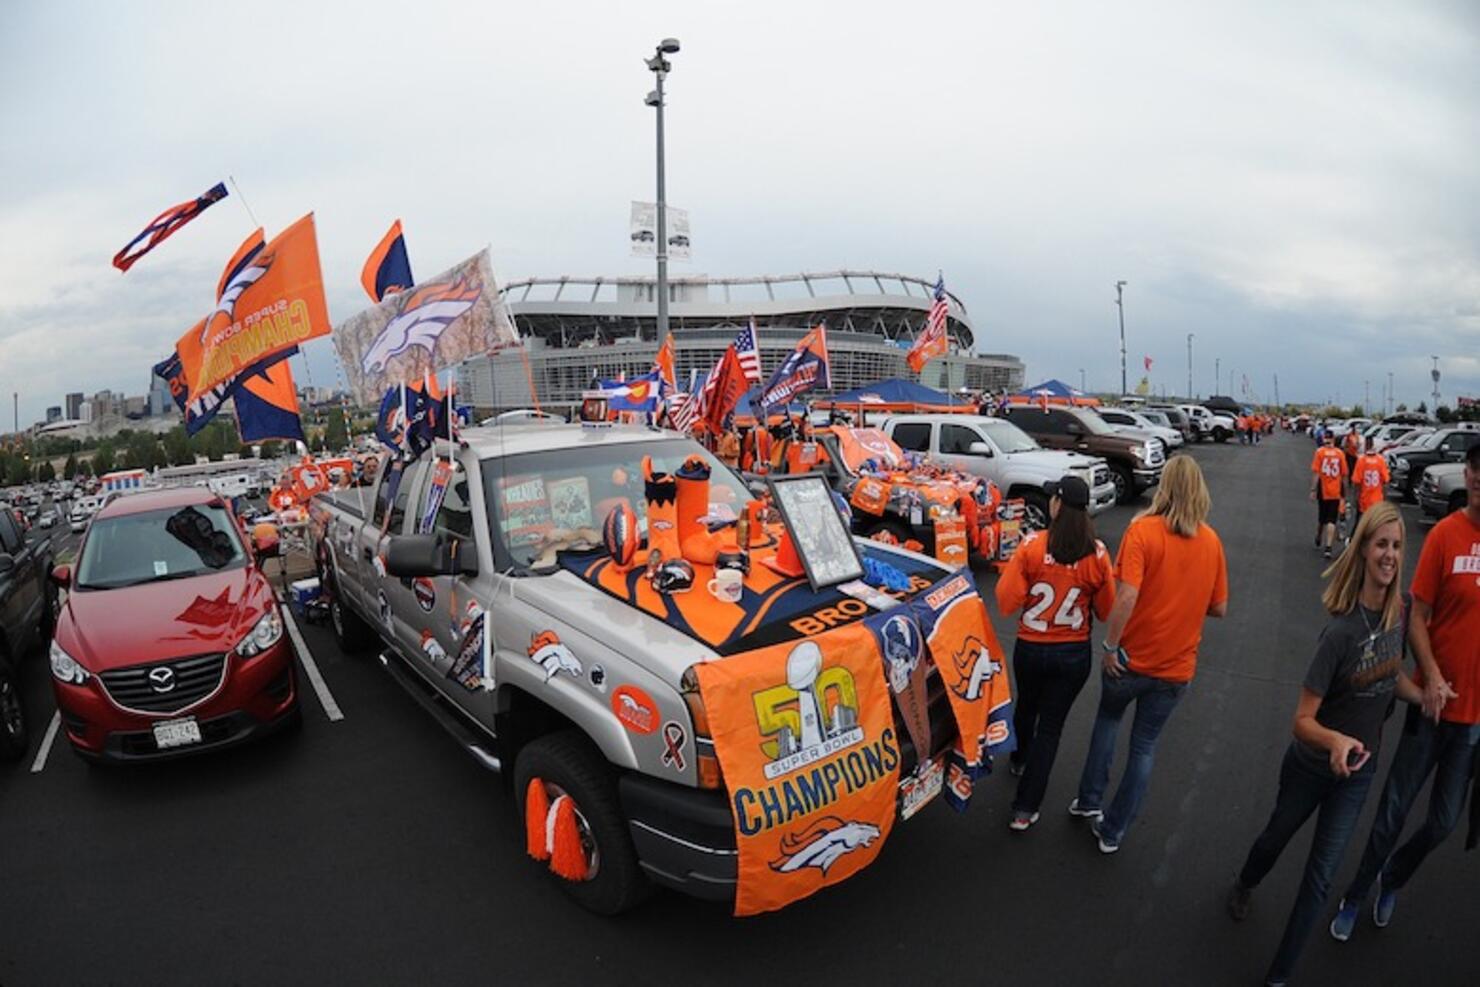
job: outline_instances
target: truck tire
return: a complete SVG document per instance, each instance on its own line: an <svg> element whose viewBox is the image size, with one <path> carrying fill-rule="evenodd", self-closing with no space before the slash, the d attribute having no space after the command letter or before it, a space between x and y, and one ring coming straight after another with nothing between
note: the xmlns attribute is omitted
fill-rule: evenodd
<svg viewBox="0 0 1480 987"><path fill-rule="evenodd" d="M576 903L597 914L614 915L630 910L648 897L653 887L640 866L621 805L613 768L584 735L573 729L545 735L526 745L517 756L514 777L519 834L524 832L525 798L531 778L542 779L552 799L563 793L573 800L591 874L583 881L572 881L549 874Z"/></svg>
<svg viewBox="0 0 1480 987"><path fill-rule="evenodd" d="M1213 437L1216 442L1223 443L1230 437L1230 433L1221 426L1216 426L1213 431Z"/></svg>
<svg viewBox="0 0 1480 987"><path fill-rule="evenodd" d="M1008 496L1018 496L1024 501L1026 516L1026 527L1030 530L1036 531L1047 530L1049 522L1049 501L1047 495L1040 491L1026 490Z"/></svg>
<svg viewBox="0 0 1480 987"><path fill-rule="evenodd" d="M0 647L0 761L18 761L28 749L29 739L19 685L5 651Z"/></svg>
<svg viewBox="0 0 1480 987"><path fill-rule="evenodd" d="M1110 464L1110 470L1116 489L1116 502L1120 504L1126 504L1136 500L1137 493L1131 471L1127 466L1120 464Z"/></svg>

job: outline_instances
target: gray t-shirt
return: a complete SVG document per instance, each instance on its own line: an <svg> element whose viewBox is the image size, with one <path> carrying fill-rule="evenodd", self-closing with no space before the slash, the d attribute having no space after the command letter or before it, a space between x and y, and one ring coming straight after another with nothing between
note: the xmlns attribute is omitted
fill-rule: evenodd
<svg viewBox="0 0 1480 987"><path fill-rule="evenodd" d="M1403 658L1404 626L1402 620L1391 630L1382 630L1382 613L1358 606L1349 613L1333 618L1323 631L1303 686L1323 698L1315 718L1322 726L1355 738L1376 758L1383 725L1391 705ZM1297 742L1296 748L1309 765L1328 768L1328 752Z"/></svg>

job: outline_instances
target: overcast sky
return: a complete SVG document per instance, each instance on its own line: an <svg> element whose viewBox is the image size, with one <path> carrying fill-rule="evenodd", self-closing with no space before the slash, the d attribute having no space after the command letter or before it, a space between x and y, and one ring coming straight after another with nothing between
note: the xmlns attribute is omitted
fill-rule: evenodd
<svg viewBox="0 0 1480 987"><path fill-rule="evenodd" d="M641 62L665 35L682 40L669 81L669 201L691 211L695 260L673 272L742 275L860 267L944 277L970 309L981 350L1021 355L1031 380L1051 376L1105 390L1119 385L1114 281L1123 278L1131 381L1149 354L1154 386L1186 390L1186 333L1194 333L1195 390L1213 392L1214 359L1266 400L1277 373L1282 400L1362 400L1365 379L1375 405L1392 371L1398 402L1428 397L1430 354L1440 356L1444 401L1480 393L1480 10L1475 3L807 3L264 3L235 4L0 2L0 388L19 391L23 425L71 390L145 392L149 368L209 308L221 266L254 225L233 193L121 276L109 260L155 213L232 175L269 235L314 210L331 317L337 323L366 305L357 274L391 219L402 217L414 272L427 278L489 244L498 277L646 273L652 264L628 256L628 201L653 197L653 113L642 104L653 79ZM298 382L334 385L332 346L316 340Z"/></svg>

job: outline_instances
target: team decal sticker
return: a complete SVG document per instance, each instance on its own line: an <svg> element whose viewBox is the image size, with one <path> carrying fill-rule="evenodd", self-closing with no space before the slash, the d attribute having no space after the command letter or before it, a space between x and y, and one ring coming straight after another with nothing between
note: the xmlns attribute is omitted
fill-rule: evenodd
<svg viewBox="0 0 1480 987"><path fill-rule="evenodd" d="M486 612L472 603L468 609L477 613L464 622L461 643L446 676L470 691L474 691L487 685L484 674L487 654L486 627Z"/></svg>
<svg viewBox="0 0 1480 987"><path fill-rule="evenodd" d="M588 680L591 686L598 692L604 693L606 689L606 672L603 666L598 663L592 663L588 672Z"/></svg>
<svg viewBox="0 0 1480 987"><path fill-rule="evenodd" d="M421 649L433 663L447 660L449 656L445 649L430 630L422 630L420 637Z"/></svg>
<svg viewBox="0 0 1480 987"><path fill-rule="evenodd" d="M544 669L544 681L547 683L559 673L564 672L575 678L581 678L585 672L581 663L553 630L544 630L533 635L528 651L529 657Z"/></svg>
<svg viewBox="0 0 1480 987"><path fill-rule="evenodd" d="M431 578L423 576L416 578L413 582L413 591L419 607L425 612L430 613L434 608L436 600L436 590L434 582Z"/></svg>
<svg viewBox="0 0 1480 987"><path fill-rule="evenodd" d="M377 605L379 617L384 625L388 630L392 629L392 617L390 605L388 599L383 591L377 592Z"/></svg>
<svg viewBox="0 0 1480 987"><path fill-rule="evenodd" d="M612 692L611 707L615 716L628 731L642 735L649 735L657 731L659 726L659 713L655 701L640 687L623 684Z"/></svg>

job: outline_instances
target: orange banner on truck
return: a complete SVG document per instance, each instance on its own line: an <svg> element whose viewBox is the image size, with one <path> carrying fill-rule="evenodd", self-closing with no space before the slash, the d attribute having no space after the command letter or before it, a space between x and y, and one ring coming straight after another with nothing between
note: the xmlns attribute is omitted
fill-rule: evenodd
<svg viewBox="0 0 1480 987"><path fill-rule="evenodd" d="M895 821L901 751L876 638L861 621L809 639L764 648L698 666L697 674L718 758L731 800L738 848L737 916L775 910L855 874L875 860Z"/></svg>
<svg viewBox="0 0 1480 987"><path fill-rule="evenodd" d="M244 264L230 263L216 309L184 334L176 344L192 400L267 357L286 352L308 340L329 334L331 330L324 296L313 215L308 214L273 239Z"/></svg>

